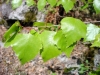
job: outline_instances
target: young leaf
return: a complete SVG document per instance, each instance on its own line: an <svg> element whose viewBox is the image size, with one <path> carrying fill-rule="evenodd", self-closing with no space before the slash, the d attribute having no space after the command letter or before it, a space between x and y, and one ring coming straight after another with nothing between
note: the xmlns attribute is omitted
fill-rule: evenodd
<svg viewBox="0 0 100 75"><path fill-rule="evenodd" d="M54 37L55 43L60 50L65 53L67 57L70 57L72 50L73 52L74 45L69 45L71 46L67 47L67 40L65 36L62 32L62 30L58 31Z"/></svg>
<svg viewBox="0 0 100 75"><path fill-rule="evenodd" d="M50 59L59 55L60 54L62 53L58 50L58 49L54 44L54 39L53 39L55 34L57 33L53 31L44 31L44 33L43 31L41 35L40 33L40 38L43 44L43 50L42 54L41 54L44 61L46 61Z"/></svg>
<svg viewBox="0 0 100 75"><path fill-rule="evenodd" d="M12 0L11 5L12 3L12 8L15 9L17 8L22 4L22 0Z"/></svg>
<svg viewBox="0 0 100 75"><path fill-rule="evenodd" d="M46 0L39 0L37 5L39 6L37 6L39 10L41 10L45 7L46 3Z"/></svg>
<svg viewBox="0 0 100 75"><path fill-rule="evenodd" d="M31 31L30 29L30 32L33 36L36 32L36 31L32 29Z"/></svg>
<svg viewBox="0 0 100 75"><path fill-rule="evenodd" d="M61 0L62 2L62 4L66 12L66 13L70 11L74 6L74 2L70 0Z"/></svg>
<svg viewBox="0 0 100 75"><path fill-rule="evenodd" d="M27 5L30 6L34 5L35 4L34 0L26 0Z"/></svg>
<svg viewBox="0 0 100 75"><path fill-rule="evenodd" d="M62 33L66 35L65 36L67 40L67 42L66 40L67 44L66 47L68 47L74 43L75 42L81 39L81 38L85 38L86 36L86 26L83 22L78 19L77 19L70 17L65 17L67 18L63 18L61 21L61 25Z"/></svg>
<svg viewBox="0 0 100 75"><path fill-rule="evenodd" d="M62 4L62 1L60 0L58 1L56 6L60 6L58 5Z"/></svg>
<svg viewBox="0 0 100 75"><path fill-rule="evenodd" d="M56 73L52 73L52 75L56 75Z"/></svg>
<svg viewBox="0 0 100 75"><path fill-rule="evenodd" d="M42 45L38 37L33 35L29 33L30 34L23 34L19 33L21 34L17 34L15 38L11 41L6 43L7 44L9 45L10 44L16 54L21 62L23 64L33 59L34 57L35 59L35 57L39 52L42 47Z"/></svg>
<svg viewBox="0 0 100 75"><path fill-rule="evenodd" d="M12 36L18 32L21 28L19 21L16 21L5 34L4 33L3 40L4 42L8 41Z"/></svg>
<svg viewBox="0 0 100 75"><path fill-rule="evenodd" d="M87 27L87 32L85 41L93 41L94 40L96 35L99 33L100 29L100 28L92 24L88 24Z"/></svg>
<svg viewBox="0 0 100 75"><path fill-rule="evenodd" d="M56 6L57 1L58 0L47 0L49 4L53 7L55 4Z"/></svg>
<svg viewBox="0 0 100 75"><path fill-rule="evenodd" d="M40 22L36 22L32 25L35 26L39 26L37 27L46 26L52 26L54 25L50 23Z"/></svg>
<svg viewBox="0 0 100 75"><path fill-rule="evenodd" d="M71 54L75 46L75 44L71 45L67 48L66 48L62 51L65 52L66 56L69 57L70 57Z"/></svg>
<svg viewBox="0 0 100 75"><path fill-rule="evenodd" d="M59 49L61 49L62 53L66 48L66 44L68 44L66 42L67 38L66 40L64 33L63 35L62 30L59 30L54 37L55 44L56 44Z"/></svg>
<svg viewBox="0 0 100 75"><path fill-rule="evenodd" d="M92 45L92 47L100 47L100 34L98 34L95 39Z"/></svg>
<svg viewBox="0 0 100 75"><path fill-rule="evenodd" d="M97 14L99 14L100 12L100 0L94 0L93 3L94 8Z"/></svg>

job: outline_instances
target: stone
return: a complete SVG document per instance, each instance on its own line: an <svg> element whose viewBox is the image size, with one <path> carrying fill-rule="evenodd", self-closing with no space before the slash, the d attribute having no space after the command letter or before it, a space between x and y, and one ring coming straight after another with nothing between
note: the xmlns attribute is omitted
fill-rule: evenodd
<svg viewBox="0 0 100 75"><path fill-rule="evenodd" d="M21 20L25 20L25 16L24 18L25 13L29 11L28 7L29 8L28 6L27 6L25 1L23 1L21 6L14 10L9 14L9 19Z"/></svg>

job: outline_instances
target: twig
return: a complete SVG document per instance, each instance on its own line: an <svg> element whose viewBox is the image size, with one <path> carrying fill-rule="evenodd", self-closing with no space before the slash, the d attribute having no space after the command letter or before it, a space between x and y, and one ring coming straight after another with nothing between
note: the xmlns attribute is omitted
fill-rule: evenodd
<svg viewBox="0 0 100 75"><path fill-rule="evenodd" d="M91 21L87 22L83 22L87 24L92 23L100 23L100 21Z"/></svg>
<svg viewBox="0 0 100 75"><path fill-rule="evenodd" d="M60 23L59 25L55 25L49 26L36 26L39 27L57 27L61 26ZM87 22L83 22L86 24L93 23L100 23L100 21L91 21Z"/></svg>

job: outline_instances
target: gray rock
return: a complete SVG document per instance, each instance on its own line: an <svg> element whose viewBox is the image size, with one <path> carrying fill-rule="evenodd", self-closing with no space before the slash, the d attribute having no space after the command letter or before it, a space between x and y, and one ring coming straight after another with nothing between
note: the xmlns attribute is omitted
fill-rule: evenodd
<svg viewBox="0 0 100 75"><path fill-rule="evenodd" d="M7 3L2 3L4 4L0 5L0 17L1 17L8 20L8 19L17 20L26 20L25 14L28 12L30 12L31 10L29 6L27 6L26 1L27 0L23 0L23 1L21 5L22 6L20 6L14 10L12 10L11 2ZM35 16L37 21L40 22L44 22L45 18L45 14L46 15L44 11L38 11L34 8L35 7L37 6L33 6L32 10L33 10L32 13L33 14L36 13L36 16ZM37 13L35 12L37 11L38 12ZM34 17L34 16L33 15L33 17ZM33 22L33 21L32 20L32 22Z"/></svg>
<svg viewBox="0 0 100 75"><path fill-rule="evenodd" d="M12 4L8 3L9 4L3 3L0 8L1 12L1 17L5 18L3 19L8 19L9 17L9 15L12 11L11 5Z"/></svg>
<svg viewBox="0 0 100 75"><path fill-rule="evenodd" d="M0 47L3 48L4 48L4 44L1 40L0 42Z"/></svg>
<svg viewBox="0 0 100 75"><path fill-rule="evenodd" d="M62 64L63 62L66 68L69 68L78 67L76 68L80 67L77 63L77 59L74 59L68 58L63 54L59 56L58 55L58 59Z"/></svg>
<svg viewBox="0 0 100 75"><path fill-rule="evenodd" d="M97 67L100 65L100 54L96 54L94 57L94 66Z"/></svg>
<svg viewBox="0 0 100 75"><path fill-rule="evenodd" d="M29 7L27 6L25 1L23 1L21 6L14 10L9 14L9 19L21 20L25 20L25 16L24 18L25 13L29 11Z"/></svg>
<svg viewBox="0 0 100 75"><path fill-rule="evenodd" d="M45 18L46 15L44 11L39 11L37 15L36 16L37 22L44 22Z"/></svg>

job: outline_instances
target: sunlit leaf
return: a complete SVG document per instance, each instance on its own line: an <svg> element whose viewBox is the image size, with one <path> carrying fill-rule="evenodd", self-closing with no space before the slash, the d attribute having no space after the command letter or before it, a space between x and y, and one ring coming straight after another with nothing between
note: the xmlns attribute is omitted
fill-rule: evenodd
<svg viewBox="0 0 100 75"><path fill-rule="evenodd" d="M36 22L32 25L35 26L39 27L44 26L52 26L54 25L50 23L40 22Z"/></svg>
<svg viewBox="0 0 100 75"><path fill-rule="evenodd" d="M70 11L74 6L74 2L71 0L61 0L62 2L62 4L66 12L66 13Z"/></svg>
<svg viewBox="0 0 100 75"><path fill-rule="evenodd" d="M61 30L57 32L57 33L54 37L55 43L60 50L65 53L67 57L71 57L70 56L73 50L74 46L74 44L73 44L68 47L67 46L67 40L65 36L62 32Z"/></svg>
<svg viewBox="0 0 100 75"><path fill-rule="evenodd" d="M36 32L36 31L32 29L31 31L30 29L30 33L34 35Z"/></svg>
<svg viewBox="0 0 100 75"><path fill-rule="evenodd" d="M27 5L30 6L35 4L34 0L26 0Z"/></svg>
<svg viewBox="0 0 100 75"><path fill-rule="evenodd" d="M67 46L65 47L69 47L71 45L75 42L81 39L81 38L85 38L86 36L86 26L83 22L78 19L77 19L70 17L65 17L67 18L63 18L61 21L61 25L62 33L64 33L67 40Z"/></svg>
<svg viewBox="0 0 100 75"><path fill-rule="evenodd" d="M56 4L57 0L47 0L48 2L52 7Z"/></svg>
<svg viewBox="0 0 100 75"><path fill-rule="evenodd" d="M19 21L17 21L10 27L11 28L7 30L3 37L3 40L4 42L7 41L21 29L21 27Z"/></svg>
<svg viewBox="0 0 100 75"><path fill-rule="evenodd" d="M38 4L37 5L39 6L37 6L39 10L41 10L45 7L46 3L46 0L38 0Z"/></svg>
<svg viewBox="0 0 100 75"><path fill-rule="evenodd" d="M16 54L21 62L23 64L35 58L35 57L39 52L42 47L42 45L38 37L35 36L31 34L25 34L19 33L21 34L17 34L15 38L11 41L6 43L6 45L9 45L10 44Z"/></svg>
<svg viewBox="0 0 100 75"><path fill-rule="evenodd" d="M11 5L12 3L12 8L15 9L17 8L22 4L22 0L12 0Z"/></svg>
<svg viewBox="0 0 100 75"><path fill-rule="evenodd" d="M46 61L50 59L59 55L60 53L61 55L61 53L55 45L54 43L54 39L53 38L56 33L57 32L51 31L44 31L44 33L43 31L41 35L40 33L40 38L43 44L43 50L42 54L41 54L44 61Z"/></svg>
<svg viewBox="0 0 100 75"><path fill-rule="evenodd" d="M93 3L94 8L97 14L99 14L100 12L100 0L94 0Z"/></svg>
<svg viewBox="0 0 100 75"><path fill-rule="evenodd" d="M98 34L95 38L94 43L93 41L92 47L100 47L100 34Z"/></svg>
<svg viewBox="0 0 100 75"><path fill-rule="evenodd" d="M60 0L57 2L57 6L58 6L63 3L62 2L61 0Z"/></svg>
<svg viewBox="0 0 100 75"><path fill-rule="evenodd" d="M91 24L88 24L87 27L87 32L85 41L93 41L94 40L96 35L99 33L100 29L100 28L95 25Z"/></svg>

